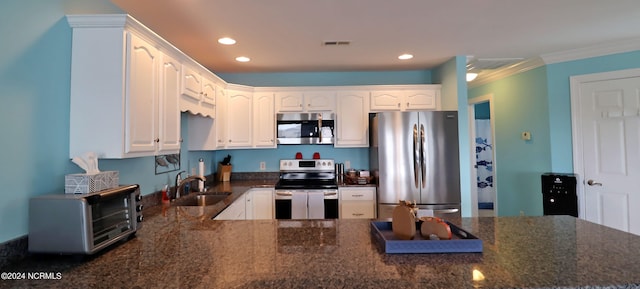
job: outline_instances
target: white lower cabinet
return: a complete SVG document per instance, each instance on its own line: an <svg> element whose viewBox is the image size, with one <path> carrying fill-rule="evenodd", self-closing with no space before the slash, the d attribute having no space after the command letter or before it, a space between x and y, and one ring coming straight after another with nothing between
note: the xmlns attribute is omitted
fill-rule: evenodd
<svg viewBox="0 0 640 289"><path fill-rule="evenodd" d="M246 200L245 198L245 194L243 194L213 219L216 220L246 220L246 211L245 204Z"/></svg>
<svg viewBox="0 0 640 289"><path fill-rule="evenodd" d="M259 188L249 190L231 204L213 219L216 220L249 220L270 219L274 218L273 210L274 204L273 198L274 190L269 188Z"/></svg>
<svg viewBox="0 0 640 289"><path fill-rule="evenodd" d="M376 187L339 187L340 203L340 218L345 219L371 219L375 218L376 198Z"/></svg>
<svg viewBox="0 0 640 289"><path fill-rule="evenodd" d="M261 188L259 189L252 189L246 193L246 207L245 205L246 213L246 219L248 220L271 219L275 218L274 217L273 209L274 205L274 198L273 200L274 190L272 189L265 189Z"/></svg>

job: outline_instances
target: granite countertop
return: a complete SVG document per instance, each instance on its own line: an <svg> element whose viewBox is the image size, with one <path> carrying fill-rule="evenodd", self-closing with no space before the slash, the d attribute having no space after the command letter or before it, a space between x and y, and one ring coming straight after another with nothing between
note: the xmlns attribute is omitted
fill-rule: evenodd
<svg viewBox="0 0 640 289"><path fill-rule="evenodd" d="M209 218L221 208L190 208L156 206L145 210L145 222L136 237L95 255L83 259L67 256L32 255L20 263L1 268L1 272L31 272L60 274L60 280L0 280L0 288L311 288L636 288L640 286L640 237L567 216L466 218L450 221L483 239L483 253L437 254L384 254L371 236L369 220L278 220L214 221ZM228 187L232 192L229 202L250 188L263 185L243 183ZM473 280L481 273L485 280Z"/></svg>

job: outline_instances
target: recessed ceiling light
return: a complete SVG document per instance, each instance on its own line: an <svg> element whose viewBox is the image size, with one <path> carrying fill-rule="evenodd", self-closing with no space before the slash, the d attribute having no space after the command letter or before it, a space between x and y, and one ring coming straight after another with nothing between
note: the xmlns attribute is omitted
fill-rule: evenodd
<svg viewBox="0 0 640 289"><path fill-rule="evenodd" d="M243 56L239 56L241 57L236 57L235 60L239 62L249 62L250 60L250 58Z"/></svg>
<svg viewBox="0 0 640 289"><path fill-rule="evenodd" d="M236 40L233 39L228 37L224 37L219 39L218 38L218 43L225 45L232 45L236 43Z"/></svg>
<svg viewBox="0 0 640 289"><path fill-rule="evenodd" d="M398 55L398 59L402 60L406 60L414 58L413 57L413 55L409 54L403 54L399 56Z"/></svg>

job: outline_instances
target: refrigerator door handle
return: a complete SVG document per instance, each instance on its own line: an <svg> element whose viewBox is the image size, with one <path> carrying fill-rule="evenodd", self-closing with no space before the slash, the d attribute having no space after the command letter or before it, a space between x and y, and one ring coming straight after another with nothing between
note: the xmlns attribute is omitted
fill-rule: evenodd
<svg viewBox="0 0 640 289"><path fill-rule="evenodd" d="M419 177L420 163L420 159L418 143L418 129L417 124L414 124L413 129L413 166L414 180L414 184L416 188L419 188Z"/></svg>
<svg viewBox="0 0 640 289"><path fill-rule="evenodd" d="M422 188L426 188L426 168L425 147L425 129L423 124L421 124L420 129L420 156L421 178L421 184Z"/></svg>
<svg viewBox="0 0 640 289"><path fill-rule="evenodd" d="M455 208L453 209L443 209L433 210L434 213L455 213L459 212L459 209Z"/></svg>

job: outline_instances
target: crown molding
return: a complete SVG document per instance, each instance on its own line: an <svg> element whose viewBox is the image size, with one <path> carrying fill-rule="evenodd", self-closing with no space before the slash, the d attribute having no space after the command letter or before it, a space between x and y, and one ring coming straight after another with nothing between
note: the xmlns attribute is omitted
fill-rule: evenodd
<svg viewBox="0 0 640 289"><path fill-rule="evenodd" d="M604 43L598 45L587 47L552 53L542 54L540 57L544 60L545 64L551 64L589 58L620 53L622 53L640 50L640 38L633 38L631 39L627 39L620 41Z"/></svg>
<svg viewBox="0 0 640 289"><path fill-rule="evenodd" d="M520 73L534 69L545 65L545 62L541 58L537 57L535 58L527 59L525 60L501 69L485 73L481 73L475 80L467 83L468 88L472 88L486 84L495 81Z"/></svg>
<svg viewBox="0 0 640 289"><path fill-rule="evenodd" d="M621 41L605 43L599 45L551 53L543 54L539 57L528 59L511 66L487 73L481 73L476 80L467 83L468 88L472 88L505 78L512 75L524 72L542 66L551 64L571 61L627 52L640 50L640 38L626 39Z"/></svg>
<svg viewBox="0 0 640 289"><path fill-rule="evenodd" d="M127 21L128 15L126 14L79 14L77 15L66 15L66 18L71 28L114 28L123 27Z"/></svg>

